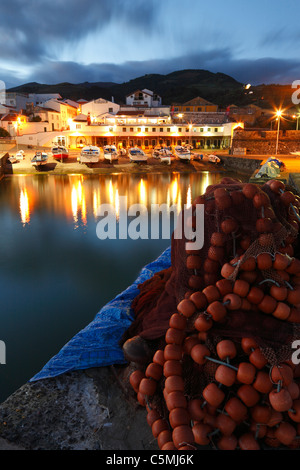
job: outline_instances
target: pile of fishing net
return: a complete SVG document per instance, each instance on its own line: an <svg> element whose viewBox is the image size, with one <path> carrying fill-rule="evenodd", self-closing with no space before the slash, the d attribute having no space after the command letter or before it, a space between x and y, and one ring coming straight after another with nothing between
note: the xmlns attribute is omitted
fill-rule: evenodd
<svg viewBox="0 0 300 470"><path fill-rule="evenodd" d="M140 294L134 301L135 320L124 336L123 343L137 337L146 341L152 352L151 358L144 364L137 364L129 379L139 403L147 408L147 421L161 450L200 449L205 446L223 450L254 450L269 447L297 448L300 442L300 367L295 360L294 342L300 339L300 261L297 257L300 198L281 181L273 180L261 186L224 177L219 184L211 186L193 202L190 223L195 228L197 204L203 204L205 212L204 245L200 250L186 250L187 239L172 239L172 266L140 286Z"/></svg>

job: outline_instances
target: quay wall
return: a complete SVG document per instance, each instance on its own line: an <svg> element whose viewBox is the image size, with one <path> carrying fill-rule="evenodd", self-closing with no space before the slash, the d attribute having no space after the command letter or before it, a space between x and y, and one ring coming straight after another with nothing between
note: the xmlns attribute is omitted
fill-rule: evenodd
<svg viewBox="0 0 300 470"><path fill-rule="evenodd" d="M5 173L6 162L8 157L9 157L9 154L7 152L3 153L5 152L1 153L0 154L0 182L3 177L4 177Z"/></svg>
<svg viewBox="0 0 300 470"><path fill-rule="evenodd" d="M220 155L219 157L221 158L222 162L224 168L231 171L236 171L243 174L251 174L260 167L260 165L263 160L258 158L256 159L253 158L249 159L246 157L228 156Z"/></svg>
<svg viewBox="0 0 300 470"><path fill-rule="evenodd" d="M232 143L232 151L233 153L239 149L245 149L245 153L251 155L267 155L275 154L277 138L277 130L272 130L272 131L260 129L261 130L239 130L234 131ZM288 130L279 130L278 145L278 154L289 154L292 152L300 152L300 131Z"/></svg>

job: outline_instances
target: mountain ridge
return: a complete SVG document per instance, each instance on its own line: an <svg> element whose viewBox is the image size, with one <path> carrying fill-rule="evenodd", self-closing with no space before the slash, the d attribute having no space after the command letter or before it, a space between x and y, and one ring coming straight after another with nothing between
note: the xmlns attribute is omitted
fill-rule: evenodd
<svg viewBox="0 0 300 470"><path fill-rule="evenodd" d="M212 72L202 69L185 69L175 71L168 74L146 74L123 83L105 82L90 82L76 83L62 82L55 84L43 84L36 82L31 82L8 89L7 91L29 93L59 93L63 98L75 100L84 99L88 101L99 98L116 101L120 104L125 104L127 95L139 89L149 89L162 96L163 104L170 105L175 103L182 104L198 96L216 104L222 109L233 104L240 106L255 104L262 107L271 107L287 104L291 101L292 87L287 85L265 84L252 86L250 90L246 90L244 84L232 77L221 72Z"/></svg>

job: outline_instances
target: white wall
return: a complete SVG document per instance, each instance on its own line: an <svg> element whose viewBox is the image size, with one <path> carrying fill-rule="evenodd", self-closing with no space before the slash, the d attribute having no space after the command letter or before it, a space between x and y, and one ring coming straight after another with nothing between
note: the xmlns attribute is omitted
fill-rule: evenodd
<svg viewBox="0 0 300 470"><path fill-rule="evenodd" d="M83 103L81 109L83 114L87 116L89 112L91 117L96 117L106 113L112 112L110 113L115 114L119 111L120 107L119 105L113 102L102 99L97 99L84 104Z"/></svg>

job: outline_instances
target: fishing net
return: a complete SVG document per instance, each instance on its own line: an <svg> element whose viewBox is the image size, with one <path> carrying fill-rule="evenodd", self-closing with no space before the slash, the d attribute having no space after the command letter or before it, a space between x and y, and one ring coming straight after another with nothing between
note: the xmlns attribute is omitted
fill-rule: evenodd
<svg viewBox="0 0 300 470"><path fill-rule="evenodd" d="M293 342L299 339L300 311L300 262L297 257L300 197L278 180L273 180L261 186L224 177L218 184L209 186L193 203L187 223L197 232L197 207L204 204L204 244L200 250L188 250L187 243L192 239L172 237L171 268L157 274L139 287L140 293L132 305L136 318L121 341L136 337L142 338L154 348L151 361L135 372L140 378L137 384L133 373L130 381L140 403L147 407L149 417L148 421L161 449L197 448L202 445L213 445L219 448L259 448L262 424L266 427L263 442L271 446L282 445L296 446L298 430L299 367L291 361ZM225 415L234 421L236 430L228 436L218 423ZM256 370L251 380L240 374L245 363ZM245 385L258 394L254 406L250 399L244 397ZM170 402L172 392L182 393L182 406ZM282 377L276 379L275 369L283 375L283 363L291 374L290 381ZM205 418L201 420L191 411L196 401ZM236 351L223 357L218 350L227 345ZM282 413L278 423L270 425L271 413ZM284 391L287 401L285 405L276 405ZM236 378L229 387L227 378L234 373ZM265 378L263 388L258 383L258 378ZM283 423L289 427L287 431L279 427ZM268 418L260 422L263 411ZM244 416L238 416L238 406ZM225 379L220 379L221 369ZM157 417L152 423L151 415ZM273 398L274 386L277 394ZM291 436L289 440L282 434ZM170 347L175 350L171 355Z"/></svg>

